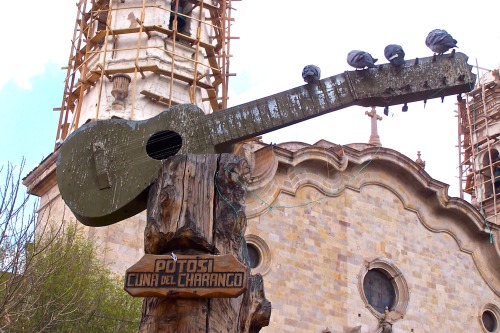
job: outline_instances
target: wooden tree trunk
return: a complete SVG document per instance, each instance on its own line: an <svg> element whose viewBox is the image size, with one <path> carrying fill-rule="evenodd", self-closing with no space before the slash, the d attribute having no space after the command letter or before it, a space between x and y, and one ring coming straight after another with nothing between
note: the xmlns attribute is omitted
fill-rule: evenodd
<svg viewBox="0 0 500 333"><path fill-rule="evenodd" d="M244 235L246 224L244 209L245 190L243 185L249 177L249 168L245 160L241 157L229 154L211 155L182 155L174 156L164 161L157 181L150 190L148 202L147 225L145 231L145 254L233 254L241 263L248 263L248 257ZM249 278L247 290L237 298L199 298L193 299L148 297L144 298L141 324L139 329L139 333L191 333L202 332L219 333L259 332L261 328L268 325L271 312L271 304L265 297L262 276L256 275Z"/></svg>

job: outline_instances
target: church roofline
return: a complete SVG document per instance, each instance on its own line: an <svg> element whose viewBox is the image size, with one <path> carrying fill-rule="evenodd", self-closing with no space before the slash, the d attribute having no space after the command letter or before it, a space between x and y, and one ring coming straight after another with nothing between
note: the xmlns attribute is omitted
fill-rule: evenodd
<svg viewBox="0 0 500 333"><path fill-rule="evenodd" d="M27 188L28 193L39 197L43 195L51 188L56 185L56 180L55 176L56 170L56 162L58 157L59 149L56 149L53 153L49 154L46 158L41 161L40 164L27 174L23 179L23 183Z"/></svg>
<svg viewBox="0 0 500 333"><path fill-rule="evenodd" d="M401 178L405 186L399 189L391 188L382 180L371 177L369 173L348 184L334 195L328 194L332 189L320 176L315 180L311 177L282 183L274 180L278 167L273 168L274 172L259 180L259 185L255 181L248 185L261 200L253 200L250 195L247 205L247 217L251 218L263 214L269 207L265 204L274 202L281 192L294 195L298 189L304 186L312 186L319 191L332 197L339 196L346 190L361 191L364 186L377 185L387 188L399 198L405 209L415 213L424 227L433 233L446 233L454 238L461 252L471 255L478 270L485 281L496 294L500 296L500 247L497 245L500 241L498 226L490 223L486 224L485 220L478 210L468 202L460 198L448 196L449 185L432 178L422 167L406 156L390 148L372 146L360 151L347 145L341 146L331 143L329 148L340 147L345 156L340 157L327 149L328 141L322 140L322 147L299 142L271 145L276 162L286 168L293 167L308 161L321 160L333 167L329 172L354 172L352 168L369 163L367 170L371 171L392 170L388 173ZM327 164L310 164L312 168L323 167ZM262 147L270 146L259 142ZM440 218L430 218L437 215ZM285 148L292 147L292 151ZM492 239L490 244L490 234Z"/></svg>

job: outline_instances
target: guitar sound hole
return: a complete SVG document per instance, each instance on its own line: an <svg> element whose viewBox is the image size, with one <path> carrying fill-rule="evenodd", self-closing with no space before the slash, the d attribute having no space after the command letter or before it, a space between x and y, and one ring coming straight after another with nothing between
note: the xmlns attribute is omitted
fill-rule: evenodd
<svg viewBox="0 0 500 333"><path fill-rule="evenodd" d="M154 159L159 160L165 159L176 154L181 149L182 145L182 137L177 133L173 131L161 131L152 135L149 139L146 145L146 151L149 156Z"/></svg>

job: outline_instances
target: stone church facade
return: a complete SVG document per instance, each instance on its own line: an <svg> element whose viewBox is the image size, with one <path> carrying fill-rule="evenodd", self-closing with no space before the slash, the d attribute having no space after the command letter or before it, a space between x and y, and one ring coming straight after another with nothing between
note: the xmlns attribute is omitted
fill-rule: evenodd
<svg viewBox="0 0 500 333"><path fill-rule="evenodd" d="M252 156L254 173L247 197L248 238L250 246L255 246L260 256L254 271L263 273L267 296L274 306L268 332L376 332L383 328L385 305L397 319L389 321L392 328L382 332L496 332L498 326L487 321L492 315L498 318L500 264L497 226L485 222L479 213L467 201L447 196L447 185L433 179L416 163L394 150L362 144L339 146L325 141L312 145L297 143L285 143L273 146L258 143L259 148ZM488 228L492 230L492 244Z"/></svg>
<svg viewBox="0 0 500 333"><path fill-rule="evenodd" d="M313 145L296 142L269 145L258 140L239 145L236 153L245 156L251 167L252 176L246 193L247 242L252 261L252 272L263 274L266 297L272 304L271 322L262 332L304 333L391 332L500 332L500 238L497 224L485 221L477 209L464 200L447 196L447 185L431 178L420 165L394 150L367 144L337 145L323 140ZM59 144L72 131L86 123L100 119L121 118L131 120L147 119L174 105L186 103L197 104L206 114L227 108L227 81L226 62L217 63L216 59L229 59L229 36L225 22L231 18L230 9L216 7L221 1L203 1L203 6L193 5L198 1L130 0L115 3L108 0L79 1L77 21L81 48L69 58L74 62L67 69L72 82L65 91L57 137ZM146 216L144 212L107 227L92 228L80 225L82 232L100 240L103 262L120 276L143 256ZM24 181L29 193L40 197L40 222L76 220L61 198L56 179L56 162L60 151L57 147L40 165L26 176ZM219 31L214 42L214 26Z"/></svg>
<svg viewBox="0 0 500 333"><path fill-rule="evenodd" d="M252 168L252 177L247 189L246 204L247 227L246 237L252 260L252 273L263 274L266 296L272 303L271 323L263 332L497 332L500 315L500 251L497 225L485 221L476 209L464 200L447 196L447 185L431 178L420 165L394 150L366 144L338 145L323 140L313 145L296 142L271 145L256 141L240 146L238 153L245 156ZM142 256L145 213L103 228L82 227L88 235L102 239L103 259L120 276ZM51 206L51 214L64 215L66 220L71 219L70 210L65 210L55 185L39 193L42 199L41 209ZM27 183L34 178L38 168L25 179ZM45 185L51 176L48 170ZM42 189L34 186L31 191Z"/></svg>

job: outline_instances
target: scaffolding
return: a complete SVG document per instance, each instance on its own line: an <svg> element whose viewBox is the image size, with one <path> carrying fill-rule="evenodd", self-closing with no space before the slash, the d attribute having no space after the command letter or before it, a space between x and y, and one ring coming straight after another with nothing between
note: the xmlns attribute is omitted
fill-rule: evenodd
<svg viewBox="0 0 500 333"><path fill-rule="evenodd" d="M238 38L231 36L232 10L232 2L240 0L182 0L160 1L141 1L117 0L78 0L77 5L77 13L71 47L66 76L61 107L53 109L60 112L56 141L56 146L79 126L84 95L91 89L98 89L98 102L96 106L96 119L98 118L104 78L111 81L116 74L124 75L129 74L132 82L131 109L132 119L134 114L134 104L139 94L152 101L168 107L177 104L172 87L174 82L186 84L191 104L198 104L195 96L198 91L202 91L203 101L209 103L211 112L227 108L229 77L234 75L229 72L230 58L230 40ZM155 73L170 83L163 90L166 94L160 94L146 90L136 92L135 88L138 80L151 73ZM161 52L171 58L171 68L149 65L141 64L140 55L143 51ZM135 61L128 67L113 68L110 64L118 52L125 51L135 51ZM112 23L119 10L121 15L126 11L130 12L128 19L131 25L127 27L114 28ZM160 24L148 24L153 11L170 19L168 26ZM149 40L153 34L169 41L164 46L148 45L144 40ZM193 70L191 75L179 70L178 62L189 63ZM180 44L189 47L193 55L189 57L179 51ZM132 40L137 39L136 46L119 43L120 40ZM211 31L213 35L202 37L204 31ZM189 21L189 31L182 30ZM200 74L200 68L204 69L205 74ZM199 14L194 14L195 8Z"/></svg>
<svg viewBox="0 0 500 333"><path fill-rule="evenodd" d="M500 203L500 77L497 69L478 76L478 81L474 89L458 102L458 135L460 196L463 200L465 194L470 195L471 202L483 215L490 222L500 225L500 207L496 204Z"/></svg>

